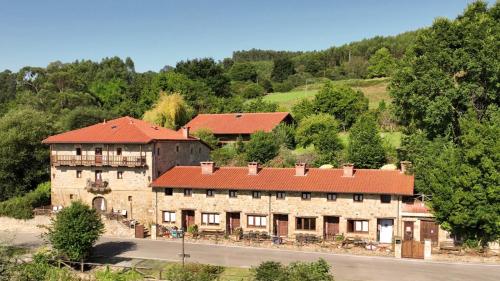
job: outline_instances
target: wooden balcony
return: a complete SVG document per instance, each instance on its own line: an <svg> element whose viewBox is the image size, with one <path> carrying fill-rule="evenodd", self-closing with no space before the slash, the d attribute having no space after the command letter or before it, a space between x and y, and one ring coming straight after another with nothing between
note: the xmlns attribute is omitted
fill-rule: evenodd
<svg viewBox="0 0 500 281"><path fill-rule="evenodd" d="M109 185L109 181L105 180L95 180L87 179L86 185L85 188L88 191L94 193L106 193L112 190L110 188Z"/></svg>
<svg viewBox="0 0 500 281"><path fill-rule="evenodd" d="M100 166L123 167L141 167L146 166L146 156L109 156L101 155L103 156L87 155L51 155L51 164L54 166Z"/></svg>

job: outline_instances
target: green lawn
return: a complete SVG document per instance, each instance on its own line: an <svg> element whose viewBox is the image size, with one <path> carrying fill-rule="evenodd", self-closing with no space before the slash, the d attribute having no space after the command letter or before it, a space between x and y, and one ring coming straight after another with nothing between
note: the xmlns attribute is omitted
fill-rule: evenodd
<svg viewBox="0 0 500 281"><path fill-rule="evenodd" d="M376 79L355 79L332 81L335 85L346 85L362 91L369 100L369 108L376 108L381 100L390 101L387 89L388 82L388 78L378 78ZM290 110L294 104L305 98L313 98L324 83L313 83L306 86L300 86L289 92L277 93L273 93L265 96L263 100L270 102L276 102L285 110Z"/></svg>

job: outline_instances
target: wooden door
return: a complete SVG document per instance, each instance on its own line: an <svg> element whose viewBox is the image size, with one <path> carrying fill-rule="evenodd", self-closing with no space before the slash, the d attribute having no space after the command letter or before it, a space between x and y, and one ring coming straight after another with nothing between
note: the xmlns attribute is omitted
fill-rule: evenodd
<svg viewBox="0 0 500 281"><path fill-rule="evenodd" d="M437 245L438 241L438 234L439 228L438 224L434 221L429 221L421 220L420 223L420 241L424 241L426 239L431 239L433 245Z"/></svg>
<svg viewBox="0 0 500 281"><path fill-rule="evenodd" d="M186 231L188 227L195 224L195 215L194 210L183 210L182 213L182 228Z"/></svg>
<svg viewBox="0 0 500 281"><path fill-rule="evenodd" d="M226 222L226 229L229 234L233 234L233 233L235 229L240 227L240 213L233 212L231 213L227 213Z"/></svg>
<svg viewBox="0 0 500 281"><path fill-rule="evenodd" d="M413 240L414 236L413 234L414 230L414 222L412 221L405 221L404 224L404 241L409 241Z"/></svg>
<svg viewBox="0 0 500 281"><path fill-rule="evenodd" d="M288 215L283 215L279 214L281 215L274 215L274 234L277 236L285 236L285 238L288 234Z"/></svg>
<svg viewBox="0 0 500 281"><path fill-rule="evenodd" d="M408 240L402 242L402 257L404 258L408 258L423 259L424 257L424 243L419 241Z"/></svg>
<svg viewBox="0 0 500 281"><path fill-rule="evenodd" d="M328 240L329 239L334 239L335 235L339 234L339 217L329 216L325 216L324 219L324 238Z"/></svg>
<svg viewBox="0 0 500 281"><path fill-rule="evenodd" d="M95 148L95 163L98 164L102 164L102 148L98 147L99 148Z"/></svg>

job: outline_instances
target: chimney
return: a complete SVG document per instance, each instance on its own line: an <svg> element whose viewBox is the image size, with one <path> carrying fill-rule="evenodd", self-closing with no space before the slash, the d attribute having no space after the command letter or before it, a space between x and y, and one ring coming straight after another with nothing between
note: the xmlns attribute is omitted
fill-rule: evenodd
<svg viewBox="0 0 500 281"><path fill-rule="evenodd" d="M295 166L295 175L298 176L305 176L307 171L307 164L305 163L296 163Z"/></svg>
<svg viewBox="0 0 500 281"><path fill-rule="evenodd" d="M257 175L259 170L259 166L258 162L249 162L248 165L248 175Z"/></svg>
<svg viewBox="0 0 500 281"><path fill-rule="evenodd" d="M213 174L215 169L215 165L214 162L208 161L206 162L200 162L202 175L211 175Z"/></svg>
<svg viewBox="0 0 500 281"><path fill-rule="evenodd" d="M183 137L187 139L189 138L189 131L190 127L186 126L183 126L182 129Z"/></svg>
<svg viewBox="0 0 500 281"><path fill-rule="evenodd" d="M354 175L354 165L351 163L347 163L343 165L343 176L346 177L353 177Z"/></svg>
<svg viewBox="0 0 500 281"><path fill-rule="evenodd" d="M405 174L408 173L412 163L409 161L402 161L400 162L401 168L401 173Z"/></svg>

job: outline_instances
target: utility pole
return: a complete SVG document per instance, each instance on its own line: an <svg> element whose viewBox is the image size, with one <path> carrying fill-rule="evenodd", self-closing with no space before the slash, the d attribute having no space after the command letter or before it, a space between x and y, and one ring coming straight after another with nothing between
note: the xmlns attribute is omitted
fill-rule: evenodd
<svg viewBox="0 0 500 281"><path fill-rule="evenodd" d="M184 236L185 232L183 227L182 230L182 251L179 255L182 259L182 266L184 269L185 263L185 259L190 257L190 255L185 253L185 238Z"/></svg>

